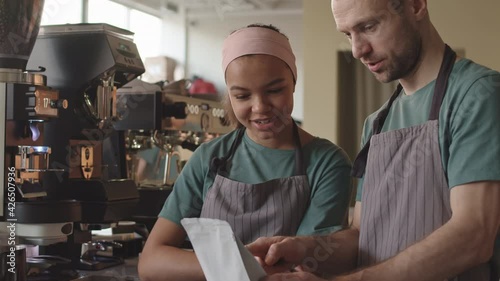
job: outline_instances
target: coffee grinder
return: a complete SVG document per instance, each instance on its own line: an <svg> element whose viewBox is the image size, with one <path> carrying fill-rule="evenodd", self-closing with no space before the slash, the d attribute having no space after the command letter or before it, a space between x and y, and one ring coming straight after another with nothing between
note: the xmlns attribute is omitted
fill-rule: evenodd
<svg viewBox="0 0 500 281"><path fill-rule="evenodd" d="M5 0L0 2L0 183L0 247L8 250L2 252L2 263L0 267L0 280L26 280L26 246L21 244L48 245L66 241L73 229L73 222L79 220L81 216L79 203L74 200L54 200L48 197L49 184L43 180L45 174L57 172L61 170L50 168L49 164L52 148L44 142L44 125L58 118L68 106L67 100L61 98L57 89L47 87L47 80L42 70L27 70L27 63L37 36L44 3L44 0ZM14 255L15 261L11 262Z"/></svg>
<svg viewBox="0 0 500 281"><path fill-rule="evenodd" d="M127 177L124 136L123 132L115 130L112 124L119 118L116 112L116 90L144 72L144 67L136 46L133 42L133 33L107 24L69 24L63 25L42 26L27 67L45 67L48 85L58 89L60 96L68 101L69 107L61 114L59 119L45 125L45 144L52 146L51 168L64 170L64 172L47 175L44 179L50 184L49 195L59 199L76 199L81 205L82 214L73 234L70 249L58 249L54 251L67 252L71 259L78 262L77 266L84 269L98 269L113 265L113 262L96 262L84 260L81 250L81 245L91 240L91 230L101 224L116 222L130 217L138 201L138 194L136 184Z"/></svg>
<svg viewBox="0 0 500 281"><path fill-rule="evenodd" d="M68 106L68 101L61 97L57 89L48 87L46 76L41 74L43 69L37 71L27 70L27 63L38 35L44 0L6 0L0 2L0 122L0 180L2 184L0 194L2 205L0 209L0 232L9 231L9 237L15 236L15 242L43 245L66 241L73 228L73 221L80 220L80 208L78 202L71 200L55 200L49 196L50 185L44 180L45 176L62 170L50 167L52 147L46 143L44 125L58 119ZM5 225L14 226L15 231Z"/></svg>

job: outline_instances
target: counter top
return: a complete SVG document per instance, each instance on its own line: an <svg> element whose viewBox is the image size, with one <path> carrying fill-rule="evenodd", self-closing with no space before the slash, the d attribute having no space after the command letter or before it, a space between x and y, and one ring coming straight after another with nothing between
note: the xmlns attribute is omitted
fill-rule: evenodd
<svg viewBox="0 0 500 281"><path fill-rule="evenodd" d="M114 281L140 281L138 275L137 267L138 263L138 256L133 258L129 258L124 260L124 264L100 270L96 271L77 270L82 276L74 281L103 281L107 280Z"/></svg>

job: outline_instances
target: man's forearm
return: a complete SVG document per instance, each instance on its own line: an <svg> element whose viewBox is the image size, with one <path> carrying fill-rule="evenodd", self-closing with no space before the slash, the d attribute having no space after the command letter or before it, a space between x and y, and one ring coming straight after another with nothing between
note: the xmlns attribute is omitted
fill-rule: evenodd
<svg viewBox="0 0 500 281"><path fill-rule="evenodd" d="M500 225L500 181L481 181L454 187L451 191L450 201L452 212L452 217L448 222L421 241L416 243L392 258L380 264L361 271L342 280L363 280L426 281L443 280L457 275L473 267L486 262L491 258L495 241Z"/></svg>
<svg viewBox="0 0 500 281"><path fill-rule="evenodd" d="M308 271L312 271L319 275L324 277L334 275L351 271L355 269L357 264L357 256L359 235L359 231L353 228L349 228L332 234L327 236L318 236L309 238L314 246L309 248L308 254L301 264L302 267Z"/></svg>
<svg viewBox="0 0 500 281"><path fill-rule="evenodd" d="M415 244L391 259L374 266L367 268L350 275L340 277L333 280L338 281L351 281L358 280L369 281L373 280L416 281L426 281L443 280L457 275L467 269L486 261L484 255L480 252L486 242L481 235L477 235L482 231L473 228L465 229L460 225L456 225L451 222L437 230L425 239Z"/></svg>

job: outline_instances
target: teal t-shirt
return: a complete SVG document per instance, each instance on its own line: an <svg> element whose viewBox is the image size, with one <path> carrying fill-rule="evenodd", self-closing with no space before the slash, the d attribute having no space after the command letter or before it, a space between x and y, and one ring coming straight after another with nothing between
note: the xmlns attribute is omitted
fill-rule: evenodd
<svg viewBox="0 0 500 281"><path fill-rule="evenodd" d="M477 64L467 59L460 59L454 66L448 81L448 87L439 114L439 144L443 167L447 177L450 188L459 185L477 181L500 180L500 73ZM382 132L419 125L428 121L435 81L433 81L410 96L402 92L393 104L382 129ZM384 106L365 120L362 142L363 146L371 135L373 121ZM361 202L362 187L363 181L359 180L356 200Z"/></svg>
<svg viewBox="0 0 500 281"><path fill-rule="evenodd" d="M311 190L310 195L310 204L304 215L296 235L324 234L340 229L346 217L351 191L351 180L350 175L351 163L344 151L329 141L321 138L314 138L314 140L304 145L303 150L306 172ZM159 216L167 219L179 225L182 218L191 217L199 217L205 197L214 180L215 176L209 169L210 160L214 157L221 157L226 155L237 134L235 130L228 134L201 145L193 154L183 169L174 186ZM230 179L250 184L256 184L279 178L295 176L295 150L286 150L272 149L259 145L252 140L245 134L232 159L233 165L228 168Z"/></svg>

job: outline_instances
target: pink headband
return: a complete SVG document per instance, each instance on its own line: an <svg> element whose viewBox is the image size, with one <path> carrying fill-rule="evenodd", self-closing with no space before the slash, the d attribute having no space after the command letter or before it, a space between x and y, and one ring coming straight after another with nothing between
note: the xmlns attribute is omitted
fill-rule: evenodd
<svg viewBox="0 0 500 281"><path fill-rule="evenodd" d="M222 57L222 68L224 75L230 62L241 56L255 54L267 54L278 58L284 61L288 65L292 72L296 81L297 78L297 69L295 63L295 58L288 39L283 34L267 28L261 27L248 27L236 31L226 38L223 44Z"/></svg>

